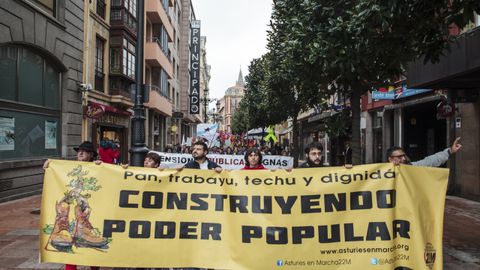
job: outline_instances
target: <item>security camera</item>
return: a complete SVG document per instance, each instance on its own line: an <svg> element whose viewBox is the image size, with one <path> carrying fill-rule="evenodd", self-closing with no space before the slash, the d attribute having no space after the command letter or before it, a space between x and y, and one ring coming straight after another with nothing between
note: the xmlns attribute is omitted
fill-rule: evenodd
<svg viewBox="0 0 480 270"><path fill-rule="evenodd" d="M79 87L81 91L91 91L93 88L91 84L87 83L83 83L79 84Z"/></svg>

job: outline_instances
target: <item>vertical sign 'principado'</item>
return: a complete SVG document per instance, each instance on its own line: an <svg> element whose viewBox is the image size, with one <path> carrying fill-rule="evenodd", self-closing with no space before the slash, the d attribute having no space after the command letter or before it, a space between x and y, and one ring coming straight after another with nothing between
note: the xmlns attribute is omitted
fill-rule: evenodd
<svg viewBox="0 0 480 270"><path fill-rule="evenodd" d="M200 20L194 20L191 24L191 44L190 79L190 114L199 114L199 108L200 102L199 98L200 82Z"/></svg>

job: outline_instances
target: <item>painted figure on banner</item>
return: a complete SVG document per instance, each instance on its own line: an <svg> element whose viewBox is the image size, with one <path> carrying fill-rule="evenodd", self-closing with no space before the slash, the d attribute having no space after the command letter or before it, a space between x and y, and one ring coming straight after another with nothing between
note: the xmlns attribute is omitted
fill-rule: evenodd
<svg viewBox="0 0 480 270"><path fill-rule="evenodd" d="M102 188L95 177L88 176L89 172L83 169L82 165L78 165L65 176L71 180L66 187L64 195L55 205L56 213L56 217L53 224L48 224L42 229L43 233L48 234L49 238L44 249L49 250L52 246L55 251L70 253L75 253L78 248L87 248L103 250L108 249L109 240L100 234L100 230L92 225L89 218L92 210L88 201L94 193ZM95 161L97 154L92 142L86 141L73 149L77 152L77 161L94 162L98 165L102 163L101 161ZM65 269L70 270L77 270L76 265L67 264ZM46 160L42 168L47 169L51 160ZM73 209L73 215L69 214L72 207ZM98 269L98 267L91 267L91 269Z"/></svg>

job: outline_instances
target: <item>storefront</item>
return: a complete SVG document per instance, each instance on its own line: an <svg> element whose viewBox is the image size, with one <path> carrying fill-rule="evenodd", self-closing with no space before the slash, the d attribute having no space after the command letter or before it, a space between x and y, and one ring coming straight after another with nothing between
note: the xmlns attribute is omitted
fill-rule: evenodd
<svg viewBox="0 0 480 270"><path fill-rule="evenodd" d="M83 39L83 15L74 18L67 15L78 13L78 7L69 0L64 1L0 1L0 12L6 16L0 16L2 32L0 47L0 202L10 200L41 192L44 172L42 166L46 158L71 159L76 155L73 147L80 143L80 129L82 116L81 95L77 87L81 82Z"/></svg>
<svg viewBox="0 0 480 270"><path fill-rule="evenodd" d="M91 126L91 134L90 132L91 139L98 150L101 140L109 140L119 145L120 149L120 156L117 161L123 163L128 163L129 157L129 140L130 132L129 132L131 112L120 109L107 105L92 101L89 101L84 113L85 120L87 121L87 125Z"/></svg>

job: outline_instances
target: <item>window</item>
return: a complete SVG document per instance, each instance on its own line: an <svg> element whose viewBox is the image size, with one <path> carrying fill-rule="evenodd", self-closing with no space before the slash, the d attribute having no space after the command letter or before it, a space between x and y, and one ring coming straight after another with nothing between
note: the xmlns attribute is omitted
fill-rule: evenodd
<svg viewBox="0 0 480 270"><path fill-rule="evenodd" d="M170 98L169 88L168 77L167 73L161 68L153 68L152 71L152 89L153 89L158 92L163 96L167 98Z"/></svg>
<svg viewBox="0 0 480 270"><path fill-rule="evenodd" d="M59 71L41 56L26 48L9 46L0 46L0 85L2 85L2 89L0 92L0 99L43 107L47 107L57 109L59 108L59 98L60 78Z"/></svg>
<svg viewBox="0 0 480 270"><path fill-rule="evenodd" d="M161 49L164 54L168 57L169 53L168 44L168 34L165 28L162 24L154 24L152 28L153 34L153 40L157 42Z"/></svg>
<svg viewBox="0 0 480 270"><path fill-rule="evenodd" d="M161 71L161 83L160 87L161 93L162 95L168 98L169 97L168 88L169 90L168 77L166 73L162 68Z"/></svg>
<svg viewBox="0 0 480 270"><path fill-rule="evenodd" d="M116 22L116 24L122 22L128 27L131 32L136 32L137 22L136 18L137 14L137 0L123 0L113 0L111 3L111 12L110 19L111 23Z"/></svg>
<svg viewBox="0 0 480 270"><path fill-rule="evenodd" d="M56 17L56 0L33 0L33 1L40 9L53 16L54 17Z"/></svg>
<svg viewBox="0 0 480 270"><path fill-rule="evenodd" d="M124 38L123 41L123 45L122 66L122 70L123 74L132 78L135 78L135 45L131 42Z"/></svg>
<svg viewBox="0 0 480 270"><path fill-rule="evenodd" d="M105 6L106 8L105 0L97 0L97 13L101 18L105 19Z"/></svg>
<svg viewBox="0 0 480 270"><path fill-rule="evenodd" d="M95 67L95 89L102 91L104 90L104 77L105 77L103 72L104 56L104 40L97 36L96 41L96 46Z"/></svg>
<svg viewBox="0 0 480 270"><path fill-rule="evenodd" d="M134 17L132 18L136 18L137 0L125 0L125 7L129 13Z"/></svg>
<svg viewBox="0 0 480 270"><path fill-rule="evenodd" d="M112 9L111 11L110 18L111 21L120 21L122 19L122 15L121 10L116 10Z"/></svg>
<svg viewBox="0 0 480 270"><path fill-rule="evenodd" d="M122 0L112 0L111 2L111 6L114 7L121 7L122 5Z"/></svg>
<svg viewBox="0 0 480 270"><path fill-rule="evenodd" d="M0 84L2 88L0 92L0 160L19 159L29 159L33 157L60 156L60 111L60 81L61 77L60 72L50 61L34 51L23 47L7 46L0 46Z"/></svg>
<svg viewBox="0 0 480 270"><path fill-rule="evenodd" d="M122 70L121 65L122 67L121 56L121 48L117 47L113 48L111 48L110 61L110 72L113 73L121 73Z"/></svg>

